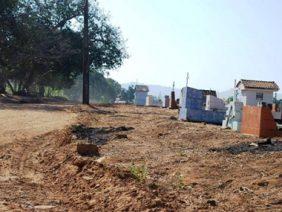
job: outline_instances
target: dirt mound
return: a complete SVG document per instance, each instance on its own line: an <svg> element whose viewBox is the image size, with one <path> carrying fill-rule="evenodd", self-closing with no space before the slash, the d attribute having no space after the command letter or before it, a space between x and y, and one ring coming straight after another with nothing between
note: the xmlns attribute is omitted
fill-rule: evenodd
<svg viewBox="0 0 282 212"><path fill-rule="evenodd" d="M148 210L157 211L161 209L166 210L176 210L179 206L176 194L170 194L165 192L164 188L150 186L152 182L140 183L128 169L109 165L105 165L99 162L99 157L82 157L77 152L77 140L73 138L72 127L65 130L49 133L32 140L24 142L16 142L11 146L7 146L0 149L0 165L1 169L0 176L5 174L6 178L0 178L0 196L5 197L3 203L6 208L13 209L21 209L25 210L34 209L44 209L61 210L66 209L79 211L86 210L122 211L127 210L133 211ZM118 132L122 130L130 130L122 126L121 128L105 129L99 132ZM5 193L6 189L10 191Z"/></svg>
<svg viewBox="0 0 282 212"><path fill-rule="evenodd" d="M50 173L52 177L48 180L55 188L60 190L60 192L65 194L68 198L63 200L65 204L72 208L75 208L81 210L102 210L111 211L115 210L122 211L122 210L137 211L148 209L152 209L156 210L162 208L173 209L177 209L177 204L175 204L175 196L171 197L167 197L162 194L165 193L157 189L154 190L150 189L143 184L139 184L138 182L130 172L113 166L113 167L101 164L90 158L82 158L73 153L63 161L57 161L47 165L52 170L56 169ZM69 150L71 146L65 146L64 149ZM53 158L52 154L50 154L50 160Z"/></svg>
<svg viewBox="0 0 282 212"><path fill-rule="evenodd" d="M179 208L176 194L167 194L164 190L164 188L152 187L152 182L143 183L139 183L135 176L127 169L109 165L105 165L99 162L99 158L95 157L82 157L77 154L76 149L77 144L74 139L70 142L64 142L74 135L68 130L63 134L57 135L53 142L54 148L50 148L42 165L50 170L48 184L52 184L54 188L58 189L68 197L63 202L73 208L81 210L104 210L111 211L115 210L122 211L126 210L133 211L137 211L149 209L154 210L165 209L170 210ZM112 132L118 132L121 130L131 130L128 128L122 127L109 130ZM54 141L61 137L60 141ZM58 142L61 145L57 146ZM53 159L56 155L56 160Z"/></svg>

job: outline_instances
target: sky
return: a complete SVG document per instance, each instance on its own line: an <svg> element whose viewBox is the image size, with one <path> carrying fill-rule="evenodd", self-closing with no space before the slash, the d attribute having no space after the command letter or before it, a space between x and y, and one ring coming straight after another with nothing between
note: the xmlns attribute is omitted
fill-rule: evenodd
<svg viewBox="0 0 282 212"><path fill-rule="evenodd" d="M97 0L100 6L109 16L112 24L119 27L126 41L126 45L130 56L119 69L111 71L110 76L121 83L135 82L168 86L172 86L173 80L178 88L184 87L186 83L186 73L189 72L189 86L201 89L213 89L223 91L232 88L235 79L250 79L276 81L282 89L282 1L278 0Z"/></svg>

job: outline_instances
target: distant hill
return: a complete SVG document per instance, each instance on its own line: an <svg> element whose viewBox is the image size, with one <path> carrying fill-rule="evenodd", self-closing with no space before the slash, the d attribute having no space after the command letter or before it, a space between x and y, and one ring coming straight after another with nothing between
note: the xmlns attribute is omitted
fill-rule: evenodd
<svg viewBox="0 0 282 212"><path fill-rule="evenodd" d="M163 97L165 95L170 95L172 89L173 88L159 85L150 85L150 84L146 86L148 86L150 91L149 92L150 95L159 96ZM233 96L233 89L228 89L230 90L221 91L217 91L217 94L219 98L226 99L232 96ZM123 88L127 88L126 89L131 85L135 85L135 83L131 82L132 83L127 83L121 84ZM180 96L181 89L177 88L175 90L176 94L176 98L179 98ZM278 99L282 99L282 93L278 93ZM141 84L143 83L138 83Z"/></svg>
<svg viewBox="0 0 282 212"><path fill-rule="evenodd" d="M222 91L217 92L218 97L224 99L226 99L232 96L233 96L233 89L228 89L230 90Z"/></svg>
<svg viewBox="0 0 282 212"><path fill-rule="evenodd" d="M170 95L170 94L172 90L172 89L173 88L159 85L153 85L147 84L147 85L149 88L149 94L155 96L160 97L158 96L162 97L166 95ZM131 85L135 85L137 83L123 83L125 84L121 84L123 88L127 88L126 89ZM175 88L176 98L179 98L180 96L181 89L177 88ZM139 83L137 84L141 84L145 85L143 83Z"/></svg>

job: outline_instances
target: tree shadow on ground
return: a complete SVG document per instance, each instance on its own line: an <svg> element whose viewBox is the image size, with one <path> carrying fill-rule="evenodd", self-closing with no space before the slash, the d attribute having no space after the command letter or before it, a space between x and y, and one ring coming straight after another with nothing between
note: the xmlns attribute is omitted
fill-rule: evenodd
<svg viewBox="0 0 282 212"><path fill-rule="evenodd" d="M103 109L103 110L98 107L107 107L112 108L116 107L112 104L90 104L88 105L93 111L94 112L100 114L115 114L118 112L114 111L106 110Z"/></svg>
<svg viewBox="0 0 282 212"><path fill-rule="evenodd" d="M25 110L42 111L50 111L48 112L57 111L66 111L72 108L75 105L61 105L43 104L0 104L0 110Z"/></svg>
<svg viewBox="0 0 282 212"><path fill-rule="evenodd" d="M250 142L246 142L231 146L229 146L221 148L211 148L210 151L215 152L227 152L235 155L240 154L245 152L249 152L255 154L260 154L270 152L278 152L282 151L282 141L265 141L263 142L259 141L257 142L252 143Z"/></svg>
<svg viewBox="0 0 282 212"><path fill-rule="evenodd" d="M93 105L88 105L84 106L78 103L69 101L61 102L40 103L23 103L19 102L15 103L4 103L0 101L0 110L29 110L36 111L57 112L61 112L65 111L72 112L70 111L77 112L88 112L100 114L114 114L117 112L115 111L105 110Z"/></svg>

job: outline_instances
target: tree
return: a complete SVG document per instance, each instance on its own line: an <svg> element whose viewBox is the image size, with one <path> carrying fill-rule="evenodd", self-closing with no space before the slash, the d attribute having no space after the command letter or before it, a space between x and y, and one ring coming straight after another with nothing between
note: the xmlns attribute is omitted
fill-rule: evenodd
<svg viewBox="0 0 282 212"><path fill-rule="evenodd" d="M135 89L136 88L132 85L127 88L129 89L122 89L121 92L121 99L127 102L132 103L134 99Z"/></svg>
<svg viewBox="0 0 282 212"><path fill-rule="evenodd" d="M11 1L0 0L0 27L0 55L3 54L3 50L10 35L10 33L8 29L10 24L12 21L14 15L13 12L18 2L17 0L9 0ZM5 75L4 71L5 67L2 65L6 62L3 60L4 59L0 57L0 93L5 93L6 87Z"/></svg>
<svg viewBox="0 0 282 212"><path fill-rule="evenodd" d="M117 82L110 78L105 78L103 74L98 72L93 72L91 73L90 74L90 92L90 98L92 102L103 103L111 103L115 101L116 97L120 94L121 90L121 85ZM82 97L82 82L83 84L82 76L79 76L73 86L69 89L64 89L64 95L68 98L72 100L79 101Z"/></svg>
<svg viewBox="0 0 282 212"><path fill-rule="evenodd" d="M227 98L227 103L229 103L233 102L233 96L231 96Z"/></svg>
<svg viewBox="0 0 282 212"><path fill-rule="evenodd" d="M22 94L26 92L29 94L44 95L44 88L49 87L56 89L70 88L81 73L83 36L82 34L83 18L83 0L15 0L7 1L1 0L0 27L0 72L1 76L0 83L4 87L8 86L11 91L16 94ZM124 42L118 29L112 26L105 15L101 12L96 3L91 5L89 12L89 48L90 52L89 57L90 72L96 71L104 74L108 70L119 67L127 56L124 46Z"/></svg>

